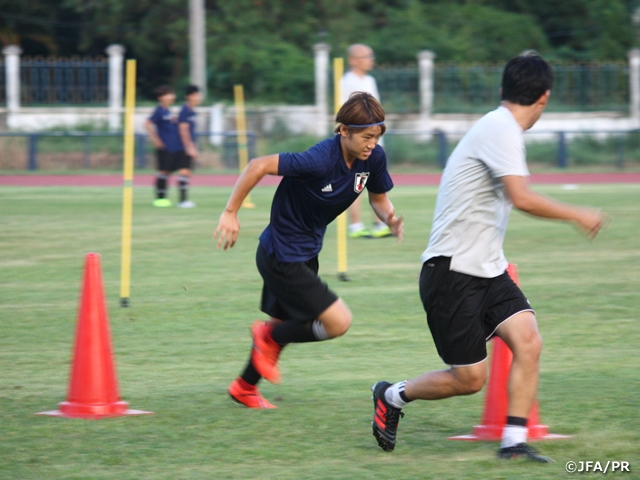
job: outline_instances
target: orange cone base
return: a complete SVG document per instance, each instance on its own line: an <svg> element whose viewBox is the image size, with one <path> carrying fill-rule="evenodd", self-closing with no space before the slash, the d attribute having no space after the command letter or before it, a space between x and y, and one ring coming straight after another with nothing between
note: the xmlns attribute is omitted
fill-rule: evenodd
<svg viewBox="0 0 640 480"><path fill-rule="evenodd" d="M59 404L59 410L41 412L36 415L41 415L54 416L66 418L97 419L133 415L139 415L154 414L152 412L128 409L128 402L120 401L109 404L83 404L64 401Z"/></svg>
<svg viewBox="0 0 640 480"><path fill-rule="evenodd" d="M450 440L471 441L497 441L501 440L504 426L494 426L480 425L474 427L472 434L455 436L449 437ZM570 436L550 433L547 425L534 425L528 427L527 441L547 440L562 439L567 439L571 438Z"/></svg>

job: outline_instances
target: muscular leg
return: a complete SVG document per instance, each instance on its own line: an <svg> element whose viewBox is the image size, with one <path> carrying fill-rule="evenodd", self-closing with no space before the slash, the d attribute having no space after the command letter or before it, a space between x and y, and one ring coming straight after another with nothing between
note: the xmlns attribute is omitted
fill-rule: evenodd
<svg viewBox="0 0 640 480"><path fill-rule="evenodd" d="M341 299L337 299L314 320L296 321L291 321L280 323L274 326L271 336L275 342L282 346L292 343L302 343L322 341L337 337L346 333L351 323L351 313L347 306Z"/></svg>
<svg viewBox="0 0 640 480"><path fill-rule="evenodd" d="M352 315L350 310L341 298L339 298L318 316L318 320L319 320L329 336L329 338L335 338L344 335L348 330L352 322Z"/></svg>
<svg viewBox="0 0 640 480"><path fill-rule="evenodd" d="M496 333L509 347L513 353L513 361L511 367L508 386L509 401L508 416L515 417L527 418L535 401L536 397L539 379L539 360L542 347L542 340L538 330L535 315L531 312L521 312L499 326Z"/></svg>
<svg viewBox="0 0 640 480"><path fill-rule="evenodd" d="M468 395L478 392L486 382L487 374L486 360L474 365L458 367L451 367L447 370L431 371L407 381L404 388L404 393L409 400L423 399L424 400L436 400L461 395Z"/></svg>

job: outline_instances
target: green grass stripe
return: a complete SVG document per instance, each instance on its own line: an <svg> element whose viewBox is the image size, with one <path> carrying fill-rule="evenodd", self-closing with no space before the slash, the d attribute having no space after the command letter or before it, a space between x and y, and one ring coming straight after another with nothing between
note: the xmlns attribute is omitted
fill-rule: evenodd
<svg viewBox="0 0 640 480"><path fill-rule="evenodd" d="M516 211L512 214L504 248L509 261L518 264L522 288L536 310L544 342L539 397L541 420L555 433L573 435L571 440L540 442L535 446L558 462L550 465L496 461L494 443L452 442L446 437L470 432L480 421L485 393L433 402L413 402L400 423L397 449L390 454L379 450L371 433L372 405L369 388L376 380L400 381L443 366L432 342L418 294L419 259L428 239L437 189L428 187L397 187L389 194L399 214L405 214L405 241L399 246L394 238L349 240L349 283L337 281L335 225L329 225L320 259L322 277L348 304L355 318L348 334L332 341L286 347L281 357L282 385L260 384L261 392L279 408L272 411L253 411L236 406L227 397L227 385L243 368L250 350L249 326L254 319L263 317L258 308L262 283L254 263L257 238L268 222L274 188L258 187L251 192L256 209L240 209L241 230L237 245L230 251L217 250L211 236L232 189L195 187L189 192L197 209L153 208L153 189L138 187L134 196L130 308L120 308L121 192L112 188L1 187L0 312L0 477L11 479L322 479L544 479L573 478L564 470L567 461L630 461L632 473L640 467L640 423L638 414L640 351L639 250L640 185L605 185L566 190L554 185L537 189L562 201L601 206L615 219L607 231L591 242L566 223L533 219ZM84 255L90 251L100 252L121 396L132 408L154 411L154 416L88 421L39 417L34 413L54 409L66 398ZM173 201L178 193L172 184L168 193ZM362 215L368 223L372 216L366 208Z"/></svg>

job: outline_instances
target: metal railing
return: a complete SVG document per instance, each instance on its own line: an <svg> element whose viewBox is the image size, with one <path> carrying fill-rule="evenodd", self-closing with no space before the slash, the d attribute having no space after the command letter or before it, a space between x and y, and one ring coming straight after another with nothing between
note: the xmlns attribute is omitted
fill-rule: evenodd
<svg viewBox="0 0 640 480"><path fill-rule="evenodd" d="M527 162L531 165L541 165L562 168L598 166L611 167L622 170L629 164L633 164L636 169L640 164L640 130L600 130L580 131L576 130L556 131L536 131L525 133L527 145ZM445 132L441 131L421 132L397 130L385 132L385 148L389 164L407 163L411 164L444 168L449 156L465 132Z"/></svg>
<svg viewBox="0 0 640 480"><path fill-rule="evenodd" d="M65 58L23 57L20 62L21 104L26 106L43 105L62 105L66 104L83 105L106 105L108 98L108 61L105 57L89 58L81 58L77 57Z"/></svg>
<svg viewBox="0 0 640 480"><path fill-rule="evenodd" d="M568 111L615 111L624 112L629 110L629 66L625 63L590 63L588 64L557 64L553 65L555 79L551 97L547 110L559 112ZM441 64L436 63L434 69L433 113L480 113L492 109L499 101L499 93L504 65L475 65ZM398 67L393 66L376 68L371 73L377 82L383 104L388 113L418 113L420 108L419 79L417 65Z"/></svg>
<svg viewBox="0 0 640 480"><path fill-rule="evenodd" d="M21 104L25 106L50 105L106 105L108 98L108 61L105 57L89 58L72 57L66 58L23 57L20 62ZM629 107L629 68L627 63L553 64L555 79L548 111L627 111ZM433 75L433 113L478 113L493 108L498 101L503 65L468 65L435 63ZM385 109L390 113L418 113L420 108L419 75L417 63L400 66L379 66L371 72L377 83ZM0 103L6 102L4 64L0 62ZM333 89L333 80L330 76L329 89Z"/></svg>
<svg viewBox="0 0 640 480"><path fill-rule="evenodd" d="M123 150L123 132L50 132L12 133L0 132L0 170L23 169L33 171L60 166L67 169L118 168L122 166ZM226 168L238 168L238 154L237 131L226 132L198 132L196 135L198 143L203 152L210 150L219 150L220 162ZM139 169L152 166L153 148L146 134L135 134L135 167ZM247 132L248 148L250 157L255 156L257 135L253 132ZM215 147L210 144L217 137L222 137Z"/></svg>
<svg viewBox="0 0 640 480"><path fill-rule="evenodd" d="M376 68L371 74L375 78L382 101L386 111L392 113L418 113L420 109L419 78L419 73L416 65L408 65L400 67L384 67Z"/></svg>
<svg viewBox="0 0 640 480"><path fill-rule="evenodd" d="M590 64L561 64L553 65L554 75L554 83L547 111L627 111L629 107L629 71L627 63L592 63ZM434 112L443 113L476 113L493 107L498 103L503 66L475 66L435 65L434 84Z"/></svg>

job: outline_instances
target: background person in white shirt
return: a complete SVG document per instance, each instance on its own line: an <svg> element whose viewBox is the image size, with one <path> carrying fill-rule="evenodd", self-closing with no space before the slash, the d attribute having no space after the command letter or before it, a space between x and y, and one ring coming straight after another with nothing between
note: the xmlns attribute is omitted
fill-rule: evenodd
<svg viewBox="0 0 640 480"><path fill-rule="evenodd" d="M506 272L507 263L502 248L511 206L534 216L571 222L592 238L598 233L606 218L599 210L559 203L529 189L525 146L523 133L534 125L547 105L553 80L552 68L536 53L528 53L511 59L506 66L502 77L501 106L483 117L470 129L451 154L442 177L428 246L422 257L423 265L420 277L420 294L427 316L427 321L439 355L449 367L445 370L431 371L413 379L393 384L381 381L373 386L375 409L373 431L380 447L388 451L395 447L397 427L402 407L412 400L434 400L477 393L487 380L486 343L494 334L501 338L514 354L508 383L509 401L507 417L498 457L508 459L520 456L538 462L551 462L527 445L527 418L536 399L539 375L539 361L542 345L534 311L524 295Z"/></svg>
<svg viewBox="0 0 640 480"><path fill-rule="evenodd" d="M342 88L343 103L355 92L364 92L369 93L380 102L380 99L375 78L367 74L373 69L375 61L375 57L372 50L369 46L361 44L352 44L347 51L348 59L350 67L350 71L345 74L341 80ZM349 208L350 223L349 228L349 235L351 238L370 237L378 238L390 236L391 232L388 226L374 214L374 226L372 230L367 229L362 220L361 209L362 211L362 202L359 197ZM381 137L379 144L384 147Z"/></svg>

